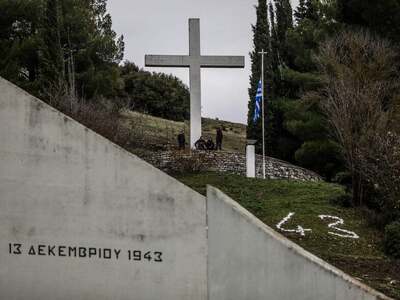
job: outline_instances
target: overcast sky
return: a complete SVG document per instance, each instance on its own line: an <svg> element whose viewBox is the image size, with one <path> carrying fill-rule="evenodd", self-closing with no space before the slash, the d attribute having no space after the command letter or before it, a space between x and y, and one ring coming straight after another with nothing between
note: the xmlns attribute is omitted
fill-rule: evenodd
<svg viewBox="0 0 400 300"><path fill-rule="evenodd" d="M140 67L144 67L144 54L158 54L187 55L189 50L188 33L188 18L200 18L201 34L201 47L202 55L244 55L246 59L246 69L202 69L202 116L243 123L247 123L247 110L250 67L249 53L252 49L252 38L251 25L257 21L254 7L258 0L128 0L108 0L108 9L112 16L114 30L119 34L123 34L125 41L125 59L132 61ZM147 70L174 74L188 85L189 79L188 69L172 68L146 68ZM299 0L292 0L296 5Z"/></svg>

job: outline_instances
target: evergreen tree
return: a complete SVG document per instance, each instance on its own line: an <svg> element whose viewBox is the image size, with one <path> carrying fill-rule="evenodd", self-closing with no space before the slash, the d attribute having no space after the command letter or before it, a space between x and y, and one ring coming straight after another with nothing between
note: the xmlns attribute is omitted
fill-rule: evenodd
<svg viewBox="0 0 400 300"><path fill-rule="evenodd" d="M317 21L319 16L318 13L319 0L299 0L299 5L295 11L294 14L297 23L298 23L307 18L308 19L315 21Z"/></svg>
<svg viewBox="0 0 400 300"><path fill-rule="evenodd" d="M308 0L300 0L299 2L299 6L297 8L294 13L294 17L295 17L297 23L301 22L302 20L306 18L307 10L306 1Z"/></svg>
<svg viewBox="0 0 400 300"><path fill-rule="evenodd" d="M38 94L38 84L37 80L39 72L39 61L38 48L40 48L40 40L37 35L43 10L42 0L1 0L0 5L0 75L36 95Z"/></svg>
<svg viewBox="0 0 400 300"><path fill-rule="evenodd" d="M256 24L252 26L253 34L253 50L250 54L251 62L251 70L249 94L248 115L248 123L247 132L248 138L256 139L260 141L262 138L262 133L261 129L262 119L266 117L267 113L265 111L265 116L260 117L256 125L253 121L255 105L255 98L258 84L261 78L261 55L258 53L263 50L268 53L264 57L264 87L265 103L267 103L269 93L272 89L271 72L271 54L270 27L268 15L268 6L266 0L259 0L258 5L256 8L257 16Z"/></svg>
<svg viewBox="0 0 400 300"><path fill-rule="evenodd" d="M320 6L320 1L318 0L306 0L306 5L305 3L306 8L305 17L306 18L313 21L319 21L320 17L318 10L319 4Z"/></svg>
<svg viewBox="0 0 400 300"><path fill-rule="evenodd" d="M280 59L278 45L279 44L278 40L276 24L275 11L272 2L270 2L269 5L269 15L271 27L271 38L270 36L271 44L271 60L272 74L274 85L273 83L274 88L275 86L279 81L279 73ZM275 96L275 90L273 90L271 94L271 98Z"/></svg>
<svg viewBox="0 0 400 300"><path fill-rule="evenodd" d="M282 80L285 84L286 95L295 100L288 100L284 111L283 122L284 130L290 133L292 141L298 143L296 147L292 147L292 158L295 163L315 171L329 180L338 172L344 170L344 165L339 153L337 144L332 139L327 129L327 122L319 107L319 102L311 99L301 99L308 93L320 89L324 80L319 76L316 63L313 59L321 42L333 32L335 32L338 25L332 17L332 9L330 5L311 0L300 3L304 7L296 9L303 12L302 19L299 20L294 28L288 31L287 38L287 44L288 54L292 62L291 66L286 66L282 71Z"/></svg>
<svg viewBox="0 0 400 300"><path fill-rule="evenodd" d="M291 5L289 0L275 0L276 18L276 28L278 44L278 48L280 59L282 63L289 64L289 60L287 50L287 45L286 40L288 31L293 28L293 13Z"/></svg>
<svg viewBox="0 0 400 300"><path fill-rule="evenodd" d="M65 82L64 52L61 45L61 17L59 0L47 0L42 24L41 37L42 37L41 58L40 64L41 70L41 74L40 74L43 86L42 89L65 88L62 86Z"/></svg>
<svg viewBox="0 0 400 300"><path fill-rule="evenodd" d="M51 88L57 86L62 90L62 82L74 92L78 91L81 97L92 99L99 95L110 97L115 97L122 87L119 72L118 64L122 59L124 47L122 36L118 38L112 28L111 16L107 13L106 6L107 0L0 0L0 75L12 81L35 95L39 95L46 100Z"/></svg>
<svg viewBox="0 0 400 300"><path fill-rule="evenodd" d="M274 53L274 57L276 57L276 63L274 71L275 87L275 97L284 97L288 96L287 94L288 88L285 83L282 79L282 72L283 68L292 66L293 60L289 54L287 40L288 34L293 28L293 23L292 8L289 0L275 0L275 36L273 36L273 47L272 52Z"/></svg>
<svg viewBox="0 0 400 300"><path fill-rule="evenodd" d="M366 27L372 31L379 34L384 37L389 38L397 43L400 43L400 1L396 0L381 0L377 1L355 0L350 1L346 0L337 0L338 8L338 21L351 25Z"/></svg>
<svg viewBox="0 0 400 300"><path fill-rule="evenodd" d="M107 13L106 6L106 0L60 0L62 4L63 24L61 40L65 50L69 86L74 88L78 92L80 96L89 99L93 99L100 95L111 98L116 96L122 87L119 75L118 63L121 61L123 53L123 42L121 36L118 40L116 34L112 29L112 25L111 16Z"/></svg>
<svg viewBox="0 0 400 300"><path fill-rule="evenodd" d="M120 95L126 99L129 109L144 112L156 116L168 119L180 121L189 119L189 113L190 109L189 104L189 90L187 86L183 84L181 80L173 76L160 73L152 73L141 70L133 63L127 61L120 67L121 71L121 75L124 82L124 95Z"/></svg>
<svg viewBox="0 0 400 300"><path fill-rule="evenodd" d="M329 32L331 18L324 11L318 1L310 0L301 1L295 13L297 22L294 24L291 16L292 10L289 2L284 0L275 0L275 9L270 2L269 9L269 15L271 22L271 71L270 77L273 81L273 91L269 96L267 125L268 143L267 153L272 156L299 164L312 169L330 179L337 171L341 170L342 164L337 154L335 144L330 139L325 127L323 115L318 109L318 104L300 100L306 92L318 89L321 85L321 79L317 73L317 67L312 58L320 43ZM318 162L311 158L316 155L321 158Z"/></svg>

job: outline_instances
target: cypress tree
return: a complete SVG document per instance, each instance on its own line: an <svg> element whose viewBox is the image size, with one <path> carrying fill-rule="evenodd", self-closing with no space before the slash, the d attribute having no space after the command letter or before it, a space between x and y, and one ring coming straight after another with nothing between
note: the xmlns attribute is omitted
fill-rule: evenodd
<svg viewBox="0 0 400 300"><path fill-rule="evenodd" d="M268 155L286 160L293 161L293 155L290 154L294 144L292 135L285 130L284 121L285 108L289 89L288 84L284 79L285 68L286 69L293 64L288 45L288 35L289 31L293 30L293 23L292 8L289 0L275 0L274 5L270 2L269 9L269 15L271 22L271 61L272 71L270 76L273 88L270 95L270 100L267 107L268 117L266 121L267 153Z"/></svg>
<svg viewBox="0 0 400 300"><path fill-rule="evenodd" d="M367 28L375 33L377 33L382 36L389 39L398 44L400 44L400 1L396 0L381 0L377 1L355 0L350 1L346 0L337 0L337 5L338 9L337 13L338 21L350 25Z"/></svg>
<svg viewBox="0 0 400 300"><path fill-rule="evenodd" d="M269 15L271 26L271 35L270 40L271 38L271 53L272 69L274 74L278 73L279 61L279 56L278 41L276 23L275 13L273 4L270 1L269 6Z"/></svg>
<svg viewBox="0 0 400 300"><path fill-rule="evenodd" d="M319 0L306 0L306 4L305 5L306 9L305 14L305 18L306 18L315 22L319 20L318 8Z"/></svg>
<svg viewBox="0 0 400 300"><path fill-rule="evenodd" d="M36 82L39 72L39 57L40 39L37 38L37 33L40 28L40 21L42 13L42 0L30 0L18 1L14 0L12 1L0 1L0 75L36 95L38 95L38 86Z"/></svg>
<svg viewBox="0 0 400 300"><path fill-rule="evenodd" d="M273 86L274 88L271 94L273 98L279 95L279 87L281 83L281 71L280 69L282 65L281 57L280 56L279 41L277 27L277 23L274 5L271 1L269 4L269 14L271 26L271 55L272 75L272 79L274 83Z"/></svg>
<svg viewBox="0 0 400 300"><path fill-rule="evenodd" d="M306 18L307 11L306 0L300 0L299 2L299 6L297 8L294 13L294 17L295 17L297 23L301 22L302 20Z"/></svg>
<svg viewBox="0 0 400 300"><path fill-rule="evenodd" d="M252 25L253 35L253 50L250 54L251 60L251 70L249 94L248 115L248 121L247 134L248 138L256 139L260 141L262 139L261 134L261 130L262 118L259 118L256 124L253 121L255 105L255 99L258 83L261 78L261 55L258 53L263 50L268 53L264 57L264 75L265 83L264 90L265 100L267 100L269 92L271 89L271 51L270 47L271 43L270 38L270 26L268 16L268 6L266 0L259 0L256 7L257 15L257 20L255 25Z"/></svg>
<svg viewBox="0 0 400 300"><path fill-rule="evenodd" d="M41 78L44 84L45 89L58 87L64 80L65 71L63 50L61 46L61 41L60 8L58 0L46 0L45 12L42 29L42 39L43 43L42 52L42 61Z"/></svg>
<svg viewBox="0 0 400 300"><path fill-rule="evenodd" d="M293 14L292 8L289 0L275 0L276 16L276 28L278 43L278 47L280 58L282 61L282 63L289 64L287 45L286 39L288 30L293 28L293 18L292 14Z"/></svg>

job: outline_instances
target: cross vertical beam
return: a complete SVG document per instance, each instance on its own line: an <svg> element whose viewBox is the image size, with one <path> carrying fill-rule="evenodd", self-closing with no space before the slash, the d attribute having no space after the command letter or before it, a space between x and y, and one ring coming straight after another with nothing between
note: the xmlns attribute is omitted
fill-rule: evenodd
<svg viewBox="0 0 400 300"><path fill-rule="evenodd" d="M201 46L200 45L200 19L189 19L189 56L191 57L190 76L190 142L191 148L194 148L196 141L200 138L202 130L201 119L201 76L200 53Z"/></svg>

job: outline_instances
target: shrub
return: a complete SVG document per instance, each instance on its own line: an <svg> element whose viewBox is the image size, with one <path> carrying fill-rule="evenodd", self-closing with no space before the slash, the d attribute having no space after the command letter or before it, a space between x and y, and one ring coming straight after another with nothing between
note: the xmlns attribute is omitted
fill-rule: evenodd
<svg viewBox="0 0 400 300"><path fill-rule="evenodd" d="M374 192L377 196L374 204L379 207L380 210L387 212L400 211L400 136L393 132L390 131L385 134L375 136L368 140L362 149L357 153L360 164L360 170L368 183L374 188Z"/></svg>
<svg viewBox="0 0 400 300"><path fill-rule="evenodd" d="M175 151L171 155L170 160L165 166L166 169L173 173L197 173L209 170L212 165L212 159L208 153L204 151L193 151L189 152Z"/></svg>
<svg viewBox="0 0 400 300"><path fill-rule="evenodd" d="M339 172L333 177L332 182L343 185L347 187L347 186L351 186L351 173L347 172Z"/></svg>
<svg viewBox="0 0 400 300"><path fill-rule="evenodd" d="M352 196L350 193L346 193L344 194L340 194L335 196L330 199L329 200L329 201L331 204L340 206L345 207L351 207L352 205Z"/></svg>
<svg viewBox="0 0 400 300"><path fill-rule="evenodd" d="M338 146L335 142L325 139L317 140L305 141L301 147L301 148L296 151L295 156L296 161L302 166L317 172L328 180L332 180L332 178L337 171L341 164L341 161Z"/></svg>
<svg viewBox="0 0 400 300"><path fill-rule="evenodd" d="M345 159L348 168L352 175L353 203L358 206L364 204L366 194L364 192L365 184L367 180L379 185L383 193L388 192L387 200L392 202L393 196L399 189L394 175L398 175L398 163L389 159L394 157L392 140L386 136L390 125L392 104L395 100L393 96L399 94L398 75L398 62L396 50L390 43L366 31L343 31L335 37L325 42L319 50L316 59L319 65L321 74L326 79L326 83L319 93L319 99L321 107L326 116ZM382 165L389 165L389 168L383 168Z"/></svg>
<svg viewBox="0 0 400 300"><path fill-rule="evenodd" d="M384 248L386 253L391 256L395 258L400 258L400 223L399 221L395 221L385 227Z"/></svg>
<svg viewBox="0 0 400 300"><path fill-rule="evenodd" d="M119 121L119 106L108 103L102 103L104 104L89 102L91 103L78 102L74 104L74 109L70 109L64 105L58 107L60 110L82 124L115 143L122 147L127 147L131 140L132 133L126 128L122 126Z"/></svg>

